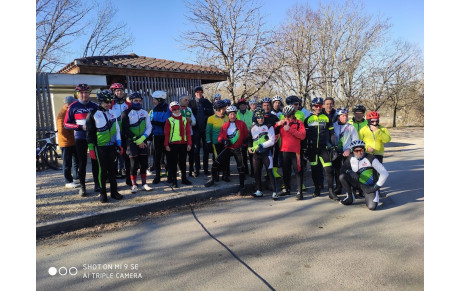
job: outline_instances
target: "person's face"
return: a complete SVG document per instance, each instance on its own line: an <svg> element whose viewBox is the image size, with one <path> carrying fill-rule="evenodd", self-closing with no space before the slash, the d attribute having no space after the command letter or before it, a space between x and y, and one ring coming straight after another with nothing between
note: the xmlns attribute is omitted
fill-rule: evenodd
<svg viewBox="0 0 460 291"><path fill-rule="evenodd" d="M225 114L226 107L221 108L216 110L216 115L219 117L223 117Z"/></svg>
<svg viewBox="0 0 460 291"><path fill-rule="evenodd" d="M273 104L274 111L275 110L279 110L280 108L280 106L281 102L279 101L275 101Z"/></svg>
<svg viewBox="0 0 460 291"><path fill-rule="evenodd" d="M256 119L259 125L262 125L264 122L264 118L262 117L263 118L258 118Z"/></svg>
<svg viewBox="0 0 460 291"><path fill-rule="evenodd" d="M203 91L199 90L195 92L195 94L196 98L201 99L203 95Z"/></svg>
<svg viewBox="0 0 460 291"><path fill-rule="evenodd" d="M102 105L100 106L106 110L108 110L110 108L111 104L111 102L109 101L102 101L100 105Z"/></svg>
<svg viewBox="0 0 460 291"><path fill-rule="evenodd" d="M324 103L324 107L326 112L330 112L333 108L334 106L334 102L331 100L326 100Z"/></svg>
<svg viewBox="0 0 460 291"><path fill-rule="evenodd" d="M269 113L271 110L271 104L267 102L265 103L263 103L262 106L265 112L265 113Z"/></svg>
<svg viewBox="0 0 460 291"><path fill-rule="evenodd" d="M140 98L136 98L132 100L131 99L131 103L135 103L138 104L138 103L142 104L142 99Z"/></svg>
<svg viewBox="0 0 460 291"><path fill-rule="evenodd" d="M322 105L316 104L317 105L313 105L312 110L313 108L313 112L316 114L319 114L320 113L322 109Z"/></svg>
<svg viewBox="0 0 460 291"><path fill-rule="evenodd" d="M189 98L187 97L185 97L180 100L180 105L183 106L188 106L189 102Z"/></svg>
<svg viewBox="0 0 460 291"><path fill-rule="evenodd" d="M172 114L175 116L179 116L181 113L180 108L177 108L172 110Z"/></svg>
<svg viewBox="0 0 460 291"><path fill-rule="evenodd" d="M256 109L257 105L258 104L254 103L249 105L251 110L254 111Z"/></svg>
<svg viewBox="0 0 460 291"><path fill-rule="evenodd" d="M122 99L123 99L123 98L125 94L123 90L124 89L118 89L120 88L114 90L114 94L117 98Z"/></svg>
<svg viewBox="0 0 460 291"><path fill-rule="evenodd" d="M358 159L363 157L364 153L364 149L362 148L358 148L360 147L356 148L353 150L354 156L358 158Z"/></svg>
<svg viewBox="0 0 460 291"><path fill-rule="evenodd" d="M236 120L236 113L234 112L230 112L228 115L230 121L233 122Z"/></svg>
<svg viewBox="0 0 460 291"><path fill-rule="evenodd" d="M379 119L371 119L370 121L369 119L369 123L374 126L378 126L379 122Z"/></svg>
<svg viewBox="0 0 460 291"><path fill-rule="evenodd" d="M294 108L295 106L296 111L298 111L300 106L301 105L297 102L296 102L294 103L293 104Z"/></svg>
<svg viewBox="0 0 460 291"><path fill-rule="evenodd" d="M344 114L346 113L342 114L339 116L339 121L343 124L345 124L347 122L348 118L348 114Z"/></svg>
<svg viewBox="0 0 460 291"><path fill-rule="evenodd" d="M355 120L359 121L363 120L364 116L364 112L358 111L357 110L354 114L354 116Z"/></svg>
<svg viewBox="0 0 460 291"><path fill-rule="evenodd" d="M157 106L159 102L156 98L153 98L153 102L154 106Z"/></svg>
<svg viewBox="0 0 460 291"><path fill-rule="evenodd" d="M90 96L90 92L88 91L80 91L78 95L78 99L84 102L87 102L88 101Z"/></svg>
<svg viewBox="0 0 460 291"><path fill-rule="evenodd" d="M247 108L247 104L243 103L239 105L239 108L241 111L245 111Z"/></svg>

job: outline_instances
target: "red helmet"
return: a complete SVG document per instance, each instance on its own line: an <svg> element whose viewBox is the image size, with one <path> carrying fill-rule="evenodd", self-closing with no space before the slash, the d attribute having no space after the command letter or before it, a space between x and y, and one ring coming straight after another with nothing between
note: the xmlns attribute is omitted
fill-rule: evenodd
<svg viewBox="0 0 460 291"><path fill-rule="evenodd" d="M123 89L124 91L124 86L120 83L114 83L110 86L110 90L115 91L113 90L119 89Z"/></svg>
<svg viewBox="0 0 460 291"><path fill-rule="evenodd" d="M85 91L91 91L89 86L86 84L78 84L75 89L76 92Z"/></svg>
<svg viewBox="0 0 460 291"><path fill-rule="evenodd" d="M366 119L368 120L375 119L379 119L380 117L379 113L376 111L371 111L366 115Z"/></svg>

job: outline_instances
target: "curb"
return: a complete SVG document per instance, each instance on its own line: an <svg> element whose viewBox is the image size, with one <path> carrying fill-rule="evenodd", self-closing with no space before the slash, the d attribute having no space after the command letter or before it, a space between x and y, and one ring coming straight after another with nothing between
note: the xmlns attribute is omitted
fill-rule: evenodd
<svg viewBox="0 0 460 291"><path fill-rule="evenodd" d="M130 206L124 207L114 210L101 211L92 215L85 215L74 218L60 220L55 222L41 223L36 226L36 239L43 238L57 234L73 231L84 228L106 223L111 223L131 218L149 212L155 212L171 208L188 204L193 202L205 200L211 198L211 197L216 198L230 195L238 191L239 185L234 185L224 188L226 189L214 189L189 195L181 194L159 201L143 203L135 206Z"/></svg>

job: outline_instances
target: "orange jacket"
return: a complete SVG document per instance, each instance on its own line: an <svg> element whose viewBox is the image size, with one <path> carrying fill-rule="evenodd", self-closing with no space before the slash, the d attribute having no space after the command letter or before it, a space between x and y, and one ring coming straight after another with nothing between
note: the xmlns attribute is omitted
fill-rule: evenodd
<svg viewBox="0 0 460 291"><path fill-rule="evenodd" d="M68 106L67 104L62 107L62 108L58 114L56 120L57 127L58 133L58 143L59 147L66 147L75 146L75 143L74 132L75 131L64 128L64 120L67 112Z"/></svg>

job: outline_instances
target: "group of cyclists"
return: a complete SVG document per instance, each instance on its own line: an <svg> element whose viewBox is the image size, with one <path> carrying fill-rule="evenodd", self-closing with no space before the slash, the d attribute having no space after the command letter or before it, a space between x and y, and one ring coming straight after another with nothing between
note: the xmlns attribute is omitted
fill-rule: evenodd
<svg viewBox="0 0 460 291"><path fill-rule="evenodd" d="M75 89L76 101L69 105L63 125L65 129L74 131L76 152L78 159L79 194L86 197L85 181L87 152L89 148L96 191L100 192L101 202L107 202L106 180L110 182L110 197L118 200L124 197L118 193L116 178L121 178L126 172L126 184L130 186L132 194L142 190L149 191L154 189L147 184L148 157L149 153L147 141L152 141L154 150L152 170L156 173L151 184L158 184L162 177L162 165L166 171L167 181L173 188L178 188L178 165L181 184L188 185L193 184L187 177L187 156L188 160L188 177L199 177L202 166L204 175L211 176L204 187L211 187L221 179L226 182L230 181L230 158L235 158L239 181L238 193L242 196L245 191L245 181L249 176L255 178L255 197L263 197L263 185L269 185L274 200L278 200L280 196L291 194L291 174L296 180L296 200L303 200L305 191L304 176L309 162L314 186L313 197L320 196L325 175L329 198L345 205L353 204L358 196L363 196L369 209L374 210L378 206L380 190L389 175L383 164L384 144L392 140L388 130L379 124L380 116L376 111L366 112L366 108L359 104L352 108L353 117L349 119L349 110L343 107L334 109L334 98L314 97L311 101L311 111L307 110L297 96L288 96L285 101L279 96L248 100L243 98L234 104L216 93L211 101L203 97L203 89L200 85L194 89L194 98L188 95L180 96L179 101L166 102L167 92L157 90L151 95L155 107L149 112L142 108L143 97L138 91L128 95L128 102L122 83L113 83L109 89L96 92L97 104L89 100L90 87L80 83ZM276 178L282 178L282 187L279 191ZM137 181L138 170L140 177L140 186ZM345 199L338 198L345 191ZM264 175L268 183L261 182ZM213 157L209 167L209 155Z"/></svg>

